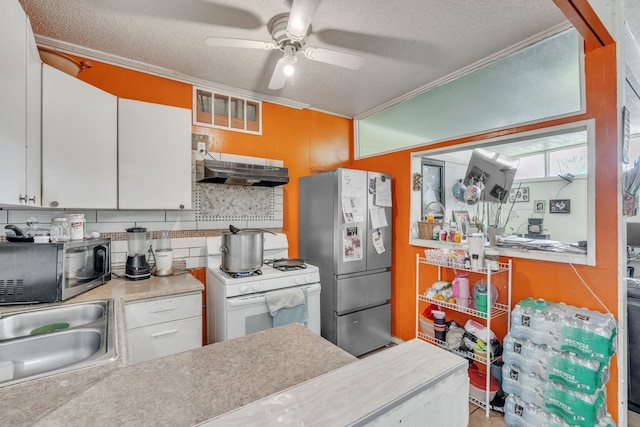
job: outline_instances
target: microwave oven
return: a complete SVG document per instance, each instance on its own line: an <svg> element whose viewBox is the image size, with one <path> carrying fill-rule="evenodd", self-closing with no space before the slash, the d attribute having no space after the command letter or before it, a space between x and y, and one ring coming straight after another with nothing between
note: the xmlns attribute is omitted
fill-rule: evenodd
<svg viewBox="0 0 640 427"><path fill-rule="evenodd" d="M98 238L60 243L0 242L0 305L39 303L48 303L66 300L103 284L111 279L111 238Z"/></svg>

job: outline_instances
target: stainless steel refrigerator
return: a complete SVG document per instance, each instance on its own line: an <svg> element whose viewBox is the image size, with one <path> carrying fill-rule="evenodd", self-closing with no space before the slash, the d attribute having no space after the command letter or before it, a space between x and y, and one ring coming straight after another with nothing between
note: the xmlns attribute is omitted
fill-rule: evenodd
<svg viewBox="0 0 640 427"><path fill-rule="evenodd" d="M392 207L391 176L387 174L342 168L299 179L299 256L320 269L321 289L321 336L352 354L358 356L389 344L391 340L390 328L391 320L391 243L392 234L391 211Z"/></svg>

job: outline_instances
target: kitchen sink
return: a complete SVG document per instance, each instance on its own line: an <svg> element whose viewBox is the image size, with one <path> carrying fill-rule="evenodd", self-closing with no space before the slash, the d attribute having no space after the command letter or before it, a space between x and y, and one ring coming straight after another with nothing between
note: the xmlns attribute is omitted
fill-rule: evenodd
<svg viewBox="0 0 640 427"><path fill-rule="evenodd" d="M52 308L39 309L7 315L4 317L0 318L0 340L4 340L64 329L85 325L97 321L107 315L108 301L95 302L68 305Z"/></svg>
<svg viewBox="0 0 640 427"><path fill-rule="evenodd" d="M114 360L116 356L115 341L114 312L112 299L66 305L7 314L0 319L0 387L63 372L92 366Z"/></svg>

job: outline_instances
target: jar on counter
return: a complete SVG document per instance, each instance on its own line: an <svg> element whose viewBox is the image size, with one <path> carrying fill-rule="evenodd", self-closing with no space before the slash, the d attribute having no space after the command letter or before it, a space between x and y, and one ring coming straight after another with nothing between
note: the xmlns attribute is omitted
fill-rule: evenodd
<svg viewBox="0 0 640 427"><path fill-rule="evenodd" d="M57 217L51 219L50 235L50 239L52 243L61 242L66 242L70 240L70 225L69 218L65 217Z"/></svg>
<svg viewBox="0 0 640 427"><path fill-rule="evenodd" d="M496 271L499 270L499 253L497 250L493 249L486 249L484 253L485 259L486 268L492 271Z"/></svg>
<svg viewBox="0 0 640 427"><path fill-rule="evenodd" d="M86 223L85 214L69 214L65 216L68 218L70 230L70 240L81 240L84 238Z"/></svg>

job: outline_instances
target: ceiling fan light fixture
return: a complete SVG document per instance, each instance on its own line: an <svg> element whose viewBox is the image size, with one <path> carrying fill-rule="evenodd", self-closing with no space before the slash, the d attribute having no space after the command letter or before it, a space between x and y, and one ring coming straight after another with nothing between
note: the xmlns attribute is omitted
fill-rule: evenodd
<svg viewBox="0 0 640 427"><path fill-rule="evenodd" d="M283 73L288 77L292 76L294 74L295 70L293 64L287 63L283 68Z"/></svg>

